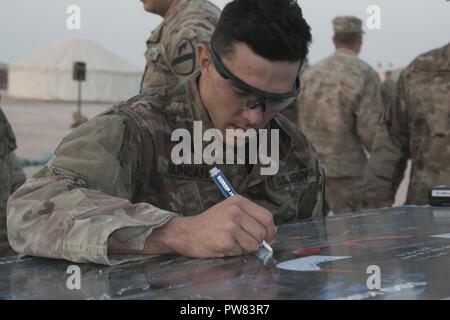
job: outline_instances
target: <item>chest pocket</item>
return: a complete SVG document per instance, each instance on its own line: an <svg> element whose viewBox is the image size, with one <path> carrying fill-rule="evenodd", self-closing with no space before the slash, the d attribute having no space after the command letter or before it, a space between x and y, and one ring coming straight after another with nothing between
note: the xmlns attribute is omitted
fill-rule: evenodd
<svg viewBox="0 0 450 320"><path fill-rule="evenodd" d="M147 45L147 49L145 52L145 56L148 62L155 62L160 58L161 54L161 49L160 44L164 28L164 24L161 24L152 32L146 43Z"/></svg>
<svg viewBox="0 0 450 320"><path fill-rule="evenodd" d="M163 36L164 26L162 25L155 30L147 41L147 49L144 54L147 62L146 67L141 86L144 93L154 88L171 84L176 82L177 78L172 73L167 63L164 58Z"/></svg>

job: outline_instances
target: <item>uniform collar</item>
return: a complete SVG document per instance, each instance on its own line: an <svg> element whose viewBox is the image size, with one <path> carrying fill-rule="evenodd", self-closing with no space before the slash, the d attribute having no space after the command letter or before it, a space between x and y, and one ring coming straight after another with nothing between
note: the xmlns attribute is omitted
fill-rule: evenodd
<svg viewBox="0 0 450 320"><path fill-rule="evenodd" d="M354 51L344 48L338 48L340 49L336 49L336 53L345 54L355 56L357 56L357 52L356 54Z"/></svg>
<svg viewBox="0 0 450 320"><path fill-rule="evenodd" d="M158 26L157 28L152 31L150 36L147 41L147 45L149 43L156 43L160 41L164 27L165 24L164 19Z"/></svg>

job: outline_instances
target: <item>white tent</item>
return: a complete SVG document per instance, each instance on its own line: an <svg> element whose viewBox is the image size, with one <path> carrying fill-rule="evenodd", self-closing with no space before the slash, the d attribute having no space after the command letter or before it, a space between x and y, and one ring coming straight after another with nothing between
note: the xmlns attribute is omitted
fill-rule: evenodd
<svg viewBox="0 0 450 320"><path fill-rule="evenodd" d="M75 61L81 61L86 63L86 81L82 83L82 99L86 101L107 102L116 102L127 99L138 94L142 73L139 69L93 42L88 40L78 39L68 39L50 48L41 51L31 57L9 65L9 76L8 95L15 98L46 100L77 101L77 92L78 83L72 79L73 65Z"/></svg>

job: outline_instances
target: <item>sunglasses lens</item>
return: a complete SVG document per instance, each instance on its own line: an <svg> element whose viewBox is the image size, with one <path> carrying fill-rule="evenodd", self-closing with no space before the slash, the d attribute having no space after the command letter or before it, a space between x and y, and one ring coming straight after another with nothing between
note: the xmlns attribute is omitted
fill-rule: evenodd
<svg viewBox="0 0 450 320"><path fill-rule="evenodd" d="M264 99L263 97L250 101L249 100L243 108L244 109L251 109L256 108L262 106L263 111L272 113L273 112L279 112L281 111L290 105L295 101L296 97L294 97L283 99Z"/></svg>
<svg viewBox="0 0 450 320"><path fill-rule="evenodd" d="M266 112L279 112L281 111L290 105L295 101L296 97L293 97L289 98L277 100L273 99L266 99L265 103L266 109L265 107Z"/></svg>

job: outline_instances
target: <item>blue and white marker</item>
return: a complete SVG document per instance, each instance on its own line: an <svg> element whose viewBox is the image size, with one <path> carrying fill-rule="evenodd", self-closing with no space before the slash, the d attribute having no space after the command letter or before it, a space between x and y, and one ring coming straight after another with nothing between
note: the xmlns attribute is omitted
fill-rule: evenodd
<svg viewBox="0 0 450 320"><path fill-rule="evenodd" d="M228 198L232 196L237 194L237 193L230 183L221 170L215 167L210 170L211 179L212 178L222 193L225 197L226 198Z"/></svg>
<svg viewBox="0 0 450 320"><path fill-rule="evenodd" d="M237 193L230 183L221 170L215 167L210 170L210 173L211 177L222 193L225 197L226 198L228 198L232 196L237 194ZM261 247L263 247L272 253L273 251L269 244L267 244L264 239L261 244Z"/></svg>

